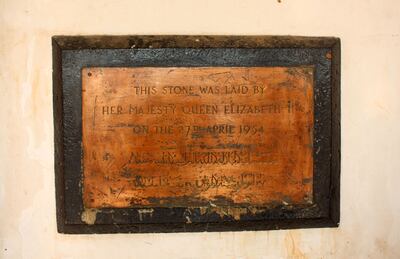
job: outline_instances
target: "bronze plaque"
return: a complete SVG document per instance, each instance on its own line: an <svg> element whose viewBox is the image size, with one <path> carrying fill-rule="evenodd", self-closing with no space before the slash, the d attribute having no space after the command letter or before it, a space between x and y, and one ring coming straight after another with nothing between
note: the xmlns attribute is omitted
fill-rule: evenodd
<svg viewBox="0 0 400 259"><path fill-rule="evenodd" d="M212 204L216 206L236 205L271 206L285 204L303 204L312 203L313 177L313 66L299 66L295 67L195 67L87 68L82 70L83 180L83 199L85 208L98 208L109 207L116 208L148 206L152 207L205 206Z"/></svg>
<svg viewBox="0 0 400 259"><path fill-rule="evenodd" d="M318 227L338 227L340 208L340 39L328 37L257 36L54 36L53 41L53 85L57 224L59 233L122 233L259 230Z"/></svg>

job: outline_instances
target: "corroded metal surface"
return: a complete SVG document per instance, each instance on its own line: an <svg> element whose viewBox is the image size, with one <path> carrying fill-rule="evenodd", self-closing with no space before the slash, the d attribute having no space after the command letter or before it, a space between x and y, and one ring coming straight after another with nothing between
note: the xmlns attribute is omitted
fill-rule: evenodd
<svg viewBox="0 0 400 259"><path fill-rule="evenodd" d="M150 36L127 35L123 36L52 36L53 52L53 81L56 201L57 213L57 226L60 233L130 233L257 230L318 227L338 227L340 215L340 44L339 38L323 37L260 36ZM300 101L313 107L312 140L309 147L312 151L312 179L304 178L303 191L310 187L312 197L296 202L293 197L280 195L277 200L250 203L236 196L228 197L227 187L251 185L249 181L220 180L215 177L208 177L183 182L187 186L206 187L189 195L160 197L152 177L146 179L146 185L140 177L128 180L134 176L128 167L120 181L129 182L130 195L135 196L133 188L142 189L147 195L144 200L135 201L131 199L128 204L111 205L109 201L101 201L102 197L89 197L86 179L92 182L92 188L106 182L97 193L105 198L119 197L114 187L106 189L107 183L118 184L114 180L122 175L107 169L95 173L104 176L100 182L88 174L84 149L84 110L88 103L83 102L82 80L86 71L101 67L128 68L173 67L209 67L230 69L236 67L259 68L312 68L312 98ZM280 192L295 188L295 181L289 177L286 186L281 186ZM252 116L236 116L232 124L240 124L242 119L247 120ZM210 189L222 189L224 196L214 196ZM252 143L260 144L260 138L241 138ZM180 101L191 101L185 96L176 96L174 104ZM218 148L239 150L239 146L227 145ZM153 141L161 136L148 134L148 140ZM249 164L232 164L232 168L250 166ZM163 148L159 145L154 145L154 155ZM250 96L242 99L252 104L255 100ZM203 125L202 120L192 119L196 125ZM269 192L260 188L254 195L261 197L259 192ZM195 164L188 163L186 167L196 169ZM140 160L133 160L133 169ZM109 161L110 156L106 154L104 162ZM188 170L196 175L200 170ZM114 113L117 108L110 107L110 112ZM154 102L154 96L149 96L148 100ZM271 141L266 135L262 140ZM211 135L203 141L212 140ZM275 125L276 120L272 120L270 125ZM98 145L100 151L103 140ZM161 168L165 164L157 163ZM221 137L228 142L228 137Z"/></svg>
<svg viewBox="0 0 400 259"><path fill-rule="evenodd" d="M180 67L158 68L154 67L128 68L86 68L82 70L82 132L83 154L83 200L85 208L124 208L128 207L227 206L246 205L270 207L278 204L297 205L312 203L313 180L313 86L314 68L310 66L291 67Z"/></svg>

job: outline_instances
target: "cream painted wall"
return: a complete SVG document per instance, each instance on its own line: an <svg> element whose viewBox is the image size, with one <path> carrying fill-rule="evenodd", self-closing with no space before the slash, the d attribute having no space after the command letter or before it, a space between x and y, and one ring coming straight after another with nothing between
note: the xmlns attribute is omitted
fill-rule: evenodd
<svg viewBox="0 0 400 259"><path fill-rule="evenodd" d="M44 0L31 1L13 0L0 0L0 223L0 258L224 258L400 258L400 22L400 2L396 0L284 0L280 3L276 0L164 0L130 1ZM58 34L73 35L82 34L241 34L327 36L339 36L342 41L342 204L341 223L339 229L317 229L282 231L171 234L62 235L56 233L53 158L53 148L51 36Z"/></svg>

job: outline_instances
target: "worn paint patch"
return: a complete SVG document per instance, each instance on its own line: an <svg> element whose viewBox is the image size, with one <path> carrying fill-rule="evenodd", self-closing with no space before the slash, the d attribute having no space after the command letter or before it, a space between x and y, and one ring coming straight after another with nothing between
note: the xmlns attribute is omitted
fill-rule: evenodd
<svg viewBox="0 0 400 259"><path fill-rule="evenodd" d="M192 208L192 210L195 209L199 209L201 215L211 214L214 213L218 214L221 218L225 217L229 217L234 219L236 220L240 220L241 216L244 215L254 214L261 213L266 211L266 208L262 208L262 209L250 206L246 207L229 207L219 206L213 205L215 206L204 207Z"/></svg>
<svg viewBox="0 0 400 259"><path fill-rule="evenodd" d="M88 208L87 208L82 212L81 216L81 220L87 224L89 225L93 225L95 223L96 219L97 212L99 211L98 209Z"/></svg>
<svg viewBox="0 0 400 259"><path fill-rule="evenodd" d="M213 213L214 212L218 214L221 218L225 216L231 217L235 219L236 220L240 220L241 216L244 215L248 215L248 213L254 214L259 213L265 211L265 209L259 209L251 207L247 208L239 207L210 207L209 209L209 213Z"/></svg>
<svg viewBox="0 0 400 259"><path fill-rule="evenodd" d="M142 220L146 217L152 217L154 210L155 209L151 209L151 208L149 209L140 209L138 210L139 216L139 220L142 221L144 221Z"/></svg>

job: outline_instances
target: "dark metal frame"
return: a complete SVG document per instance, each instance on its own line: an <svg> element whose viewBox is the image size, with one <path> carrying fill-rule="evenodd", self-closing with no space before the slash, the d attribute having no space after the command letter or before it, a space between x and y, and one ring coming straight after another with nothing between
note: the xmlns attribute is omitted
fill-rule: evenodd
<svg viewBox="0 0 400 259"><path fill-rule="evenodd" d="M322 37L263 36L54 36L52 40L53 50L53 92L57 221L59 233L132 233L155 232L232 231L322 227L337 227L339 223L340 207L340 46L339 38ZM81 184L82 180L82 169L81 89L81 71L82 67L155 66L163 67L174 66L297 66L299 65L313 65L315 70L314 101L314 152L313 205L306 207L276 207L254 214L249 211L238 220L228 216L221 217L214 212L202 214L199 208L176 207L172 208L153 208L152 217L139 218L140 208L104 209L97 211L95 223L91 226L80 220L83 209ZM186 223L188 215L192 223Z"/></svg>

